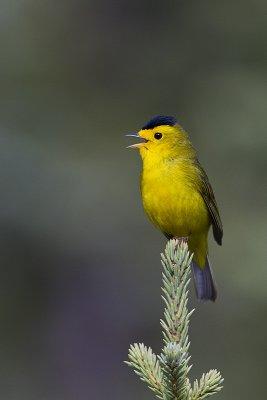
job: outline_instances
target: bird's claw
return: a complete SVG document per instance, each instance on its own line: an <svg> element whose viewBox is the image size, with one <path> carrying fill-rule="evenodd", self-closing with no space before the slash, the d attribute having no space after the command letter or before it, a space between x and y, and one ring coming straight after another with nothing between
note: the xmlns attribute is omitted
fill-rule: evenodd
<svg viewBox="0 0 267 400"><path fill-rule="evenodd" d="M185 243L187 244L188 243L188 239L190 238L186 237L176 237L176 239L178 243L178 245L182 245L180 244Z"/></svg>

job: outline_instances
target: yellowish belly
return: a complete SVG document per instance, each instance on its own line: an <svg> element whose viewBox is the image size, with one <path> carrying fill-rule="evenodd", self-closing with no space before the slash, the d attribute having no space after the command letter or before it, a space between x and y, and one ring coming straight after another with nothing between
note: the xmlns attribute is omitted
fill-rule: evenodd
<svg viewBox="0 0 267 400"><path fill-rule="evenodd" d="M205 204L201 195L192 185L188 185L184 178L165 175L161 176L153 175L148 178L144 174L141 183L142 200L144 208L150 220L163 232L170 235L178 237L188 237L195 234L207 232L210 224L208 212Z"/></svg>

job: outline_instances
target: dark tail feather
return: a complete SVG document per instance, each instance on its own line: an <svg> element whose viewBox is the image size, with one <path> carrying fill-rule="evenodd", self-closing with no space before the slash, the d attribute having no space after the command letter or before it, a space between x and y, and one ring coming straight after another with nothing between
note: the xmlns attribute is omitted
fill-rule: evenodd
<svg viewBox="0 0 267 400"><path fill-rule="evenodd" d="M215 282L213 276L212 270L207 256L205 266L203 269L198 266L193 260L192 262L193 272L196 291L197 297L200 300L205 300L203 301L210 300L215 301L217 296L217 291Z"/></svg>

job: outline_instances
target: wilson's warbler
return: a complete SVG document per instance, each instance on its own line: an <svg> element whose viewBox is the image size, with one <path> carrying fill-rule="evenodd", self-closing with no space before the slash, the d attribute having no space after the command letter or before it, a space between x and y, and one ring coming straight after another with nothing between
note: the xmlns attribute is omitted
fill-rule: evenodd
<svg viewBox="0 0 267 400"><path fill-rule="evenodd" d="M214 238L220 246L222 242L223 230L218 209L211 185L205 172L197 159L196 152L191 143L187 134L177 122L175 118L170 116L156 116L149 121L138 133L129 135L139 138L141 142L128 147L139 149L143 164L141 176L141 192L144 209L152 223L163 232L167 238L187 238L189 249L194 253L192 265L197 296L198 299L216 301L217 291L208 257L208 231L212 224Z"/></svg>

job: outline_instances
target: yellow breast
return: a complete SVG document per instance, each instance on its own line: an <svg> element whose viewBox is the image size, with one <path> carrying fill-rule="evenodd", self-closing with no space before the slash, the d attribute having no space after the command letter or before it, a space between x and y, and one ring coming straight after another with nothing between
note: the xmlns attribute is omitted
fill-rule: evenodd
<svg viewBox="0 0 267 400"><path fill-rule="evenodd" d="M194 164L173 160L151 166L144 163L141 178L141 191L144 208L150 219L162 232L178 237L194 235L203 232L207 232L210 224L207 210L201 195L198 190L198 175Z"/></svg>

